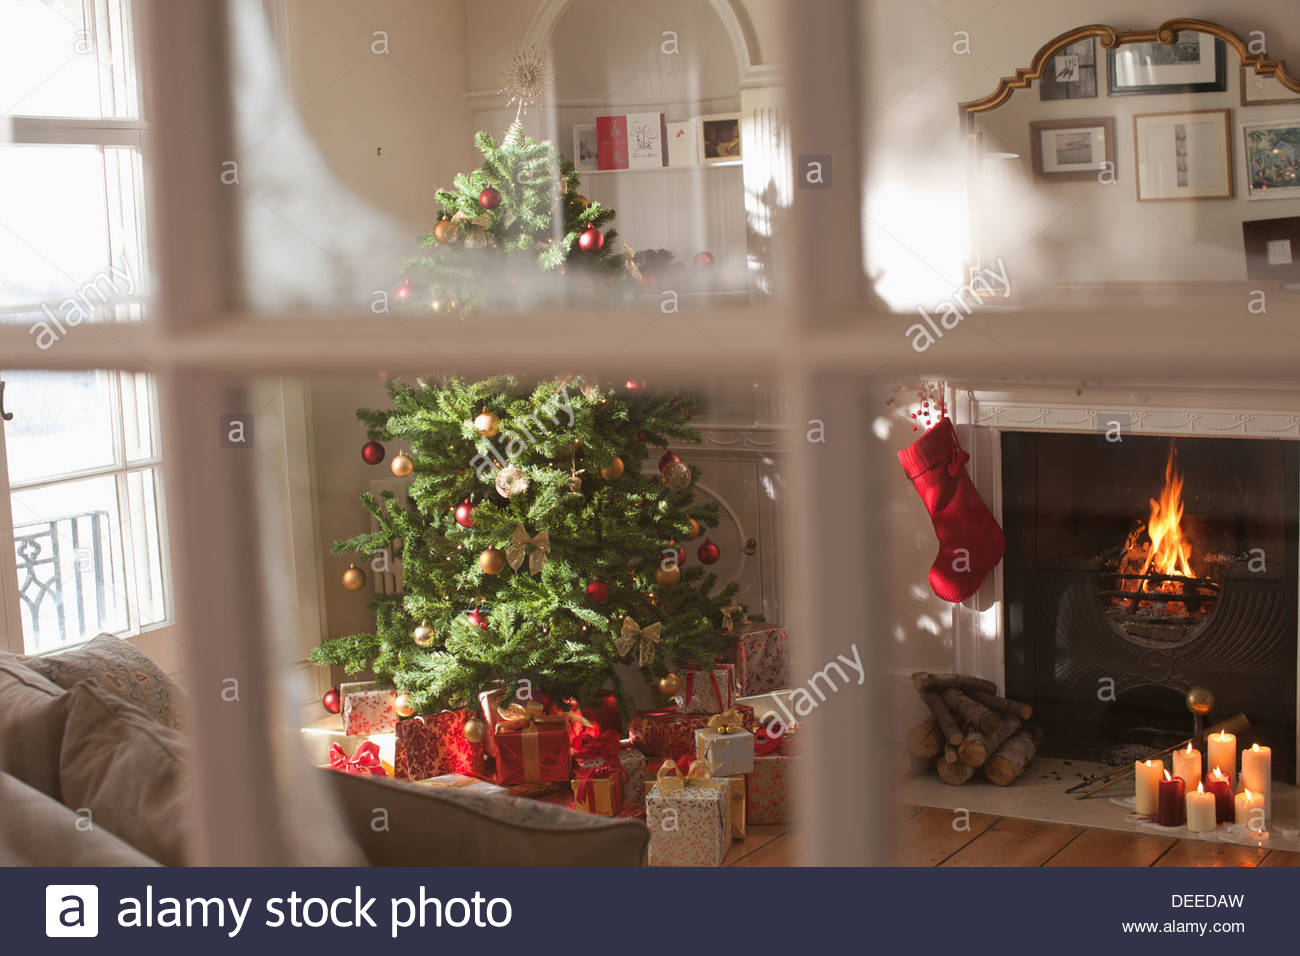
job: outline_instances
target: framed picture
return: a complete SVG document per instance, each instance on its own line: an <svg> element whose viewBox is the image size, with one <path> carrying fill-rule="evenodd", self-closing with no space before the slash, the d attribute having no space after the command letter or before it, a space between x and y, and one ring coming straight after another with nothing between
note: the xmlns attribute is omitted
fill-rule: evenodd
<svg viewBox="0 0 1300 956"><path fill-rule="evenodd" d="M1114 149L1115 139L1113 117L1039 121L1030 122L1030 147L1035 178L1041 181L1094 180L1106 163L1113 171L1115 159Z"/></svg>
<svg viewBox="0 0 1300 956"><path fill-rule="evenodd" d="M1134 126L1138 202L1230 198L1234 195L1229 125L1229 109L1220 109L1134 115Z"/></svg>
<svg viewBox="0 0 1300 956"><path fill-rule="evenodd" d="M1040 100L1079 99L1097 97L1097 85L1095 41L1092 37L1069 45L1054 56L1039 84Z"/></svg>
<svg viewBox="0 0 1300 956"><path fill-rule="evenodd" d="M693 166L697 163L695 122L689 121L674 121L666 123L666 136L668 144L668 166L673 167L682 167Z"/></svg>
<svg viewBox="0 0 1300 956"><path fill-rule="evenodd" d="M1300 283L1300 216L1264 220L1246 221L1242 223L1244 248L1247 266L1247 279L1252 280L1274 280L1289 283Z"/></svg>
<svg viewBox="0 0 1300 956"><path fill-rule="evenodd" d="M578 172L593 171L598 170L598 144L596 128L596 124L583 124L573 126L573 161Z"/></svg>
<svg viewBox="0 0 1300 956"><path fill-rule="evenodd" d="M1249 199L1283 199L1300 197L1300 119L1286 121L1274 121L1243 125L1243 132L1247 179L1247 194Z"/></svg>
<svg viewBox="0 0 1300 956"><path fill-rule="evenodd" d="M1136 95L1214 92L1227 90L1226 46L1223 41L1208 34L1183 31L1172 45L1155 42L1125 44L1110 50L1108 56L1108 92L1112 95Z"/></svg>
<svg viewBox="0 0 1300 956"><path fill-rule="evenodd" d="M1257 73L1251 68L1241 65L1240 97L1242 106L1293 104L1300 104L1300 93L1296 93L1281 84L1275 77Z"/></svg>
<svg viewBox="0 0 1300 956"><path fill-rule="evenodd" d="M706 165L715 165L725 163L738 163L742 158L742 151L739 113L709 115L698 117L697 154L699 163Z"/></svg>

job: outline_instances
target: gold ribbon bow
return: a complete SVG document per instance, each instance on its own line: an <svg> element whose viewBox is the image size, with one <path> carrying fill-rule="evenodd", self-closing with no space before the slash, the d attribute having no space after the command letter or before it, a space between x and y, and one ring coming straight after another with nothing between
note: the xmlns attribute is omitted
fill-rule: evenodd
<svg viewBox="0 0 1300 956"><path fill-rule="evenodd" d="M722 618L722 630L727 631L733 631L739 626L743 626L750 623L743 605L736 601L721 608ZM739 623L735 620L739 614Z"/></svg>
<svg viewBox="0 0 1300 956"><path fill-rule="evenodd" d="M711 716L707 725L710 732L722 735L727 735L737 733L743 730L741 715L734 708L722 713Z"/></svg>
<svg viewBox="0 0 1300 956"><path fill-rule="evenodd" d="M539 701L529 701L525 706L513 701L509 705L497 705L497 713L501 723L498 728L510 732L517 728L526 729L532 725L570 722L579 724L585 727L593 726L592 722L577 711L567 711L549 715L545 714L543 706Z"/></svg>
<svg viewBox="0 0 1300 956"><path fill-rule="evenodd" d="M647 666L653 658L654 647L661 639L662 622L657 622L643 629L630 617L624 617L621 633L616 640L616 649L620 657L624 656L636 646L639 638L639 666Z"/></svg>
<svg viewBox="0 0 1300 956"><path fill-rule="evenodd" d="M666 758L657 771L656 782L663 795L691 786L731 786L726 780L715 780L709 767L704 761L696 760L691 762L687 774L683 777L677 763L670 758Z"/></svg>
<svg viewBox="0 0 1300 956"><path fill-rule="evenodd" d="M451 221L456 223L465 222L471 227L476 227L482 229L486 229L490 224L490 218L485 214L481 214L473 218L463 211L458 210L452 217Z"/></svg>
<svg viewBox="0 0 1300 956"><path fill-rule="evenodd" d="M518 571L527 555L529 574L538 574L547 562L551 548L548 532L542 532L534 536L529 535L524 525L520 522L513 531L510 542L506 549L507 562L513 570Z"/></svg>

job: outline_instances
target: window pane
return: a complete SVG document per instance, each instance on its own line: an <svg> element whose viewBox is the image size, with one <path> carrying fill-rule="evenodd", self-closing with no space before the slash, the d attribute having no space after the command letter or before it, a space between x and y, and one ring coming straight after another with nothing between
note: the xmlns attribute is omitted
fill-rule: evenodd
<svg viewBox="0 0 1300 956"><path fill-rule="evenodd" d="M43 371L6 372L5 406L14 416L4 427L10 483L21 484L112 466L115 460L114 388L113 373L102 371L57 372Z"/></svg>
<svg viewBox="0 0 1300 956"><path fill-rule="evenodd" d="M163 563L159 519L160 515L157 491L158 473L156 469L128 472L126 477L129 514L127 523L129 551L132 563L137 627L146 627L163 621L166 616L166 605L163 584Z"/></svg>
<svg viewBox="0 0 1300 956"><path fill-rule="evenodd" d="M128 463L152 457L154 453L153 423L156 419L156 404L154 390L154 380L149 375L119 372L121 391L123 427L123 445L125 457Z"/></svg>
<svg viewBox="0 0 1300 956"><path fill-rule="evenodd" d="M26 648L30 651L43 651L86 640L102 632L124 631L129 627L127 589L123 566L117 481L112 475L15 492L11 495L21 614Z"/></svg>

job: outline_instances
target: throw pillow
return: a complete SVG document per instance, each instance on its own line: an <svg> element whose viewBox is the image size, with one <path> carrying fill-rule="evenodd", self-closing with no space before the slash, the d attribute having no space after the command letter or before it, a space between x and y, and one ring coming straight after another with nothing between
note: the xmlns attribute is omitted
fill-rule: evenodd
<svg viewBox="0 0 1300 956"><path fill-rule="evenodd" d="M40 675L24 667L13 655L0 657L0 769L56 800L61 800L59 781L59 757L68 703L66 693Z"/></svg>

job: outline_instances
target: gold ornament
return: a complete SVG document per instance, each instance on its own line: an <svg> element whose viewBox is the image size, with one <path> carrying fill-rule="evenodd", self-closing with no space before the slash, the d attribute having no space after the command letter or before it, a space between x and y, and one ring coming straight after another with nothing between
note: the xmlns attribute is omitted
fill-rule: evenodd
<svg viewBox="0 0 1300 956"><path fill-rule="evenodd" d="M529 486L527 477L523 470L514 464L510 464L498 472L495 481L495 487L499 494L506 498L526 492Z"/></svg>
<svg viewBox="0 0 1300 956"><path fill-rule="evenodd" d="M486 733L485 723L474 716L466 721L463 727L463 735L467 741L473 744L481 743L485 739Z"/></svg>
<svg viewBox="0 0 1300 956"><path fill-rule="evenodd" d="M711 732L722 735L730 735L743 730L742 721L739 713L733 708L725 712L711 716L707 726Z"/></svg>
<svg viewBox="0 0 1300 956"><path fill-rule="evenodd" d="M444 219L439 221L434 227L433 234L435 238L439 243L446 244L454 240L458 231L457 226L452 221Z"/></svg>
<svg viewBox="0 0 1300 956"><path fill-rule="evenodd" d="M500 421L496 415L483 408L480 414L474 418L473 424L476 431L482 436L488 438L493 438L499 433Z"/></svg>
<svg viewBox="0 0 1300 956"><path fill-rule="evenodd" d="M693 540L697 538L702 531L702 528L698 521L694 519L689 519L690 533L688 536L688 540Z"/></svg>
<svg viewBox="0 0 1300 956"><path fill-rule="evenodd" d="M657 622L643 629L630 617L625 617L623 621L621 631L615 642L617 651L620 657L624 656L639 645L638 666L647 666L653 658L654 647L661 639L662 622Z"/></svg>
<svg viewBox="0 0 1300 956"><path fill-rule="evenodd" d="M669 586L676 585L680 580L681 573L679 568L675 563L666 568L661 565L656 571L654 577L656 584L663 586Z"/></svg>
<svg viewBox="0 0 1300 956"><path fill-rule="evenodd" d="M500 549L490 547L481 552L479 559L479 565L484 574L493 575L500 573L506 565L506 556Z"/></svg>
<svg viewBox="0 0 1300 956"><path fill-rule="evenodd" d="M615 456L608 465L600 469L600 474L603 479L608 480L616 480L624 474L625 467L624 463L620 457Z"/></svg>
<svg viewBox="0 0 1300 956"><path fill-rule="evenodd" d="M1206 687L1198 685L1188 689L1185 697L1187 709L1194 714L1205 715L1211 712L1215 703L1214 694Z"/></svg>
<svg viewBox="0 0 1300 956"><path fill-rule="evenodd" d="M568 481L568 487L570 492L574 494L580 494L582 487L582 478L579 476L586 470L575 470L571 472Z"/></svg>
<svg viewBox="0 0 1300 956"><path fill-rule="evenodd" d="M348 590L355 591L362 589L365 585L366 581L365 573L354 564L350 564L348 569L344 573L342 577L343 586Z"/></svg>
<svg viewBox="0 0 1300 956"><path fill-rule="evenodd" d="M680 688L680 680L677 674L670 672L659 679L658 684L658 688L661 693L670 697L676 695Z"/></svg>
<svg viewBox="0 0 1300 956"><path fill-rule="evenodd" d="M546 564L551 549L548 532L542 532L534 536L530 536L521 522L515 528L506 551L507 561L513 570L518 571L527 555L528 561L528 572L535 575L539 573Z"/></svg>
<svg viewBox="0 0 1300 956"><path fill-rule="evenodd" d="M397 477L408 477L413 471L413 463L411 459L405 452L401 452L392 459L390 466L392 473Z"/></svg>
<svg viewBox="0 0 1300 956"><path fill-rule="evenodd" d="M415 715L416 709L411 702L409 695L405 693L399 693L396 698L394 704L394 710L398 717L405 718Z"/></svg>
<svg viewBox="0 0 1300 956"><path fill-rule="evenodd" d="M424 647L430 646L433 642L435 636L433 631L426 621L422 621L414 630L412 636L414 642L417 646Z"/></svg>
<svg viewBox="0 0 1300 956"><path fill-rule="evenodd" d="M690 468L684 462L669 462L663 470L661 476L661 482L672 491L677 492L684 491L690 486L692 478Z"/></svg>

